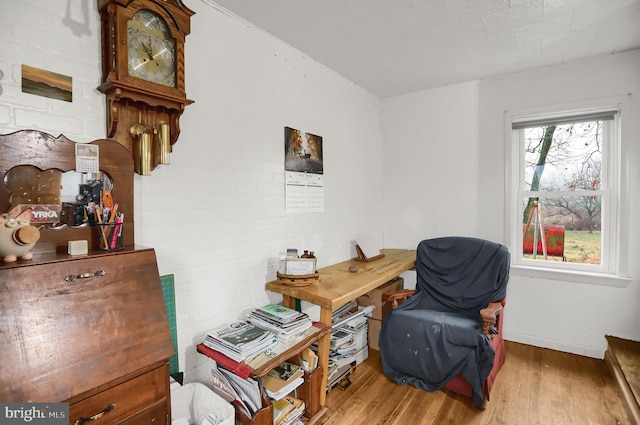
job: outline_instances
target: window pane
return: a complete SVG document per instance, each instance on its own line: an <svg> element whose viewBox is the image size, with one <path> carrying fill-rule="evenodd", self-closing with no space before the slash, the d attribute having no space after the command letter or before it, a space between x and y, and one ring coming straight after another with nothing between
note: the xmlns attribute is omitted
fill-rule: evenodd
<svg viewBox="0 0 640 425"><path fill-rule="evenodd" d="M586 194L582 196L566 196L531 198L523 198L522 202L523 210L523 258L544 261L554 261L574 263L601 265L601 196ZM535 244L538 249L534 251Z"/></svg>
<svg viewBox="0 0 640 425"><path fill-rule="evenodd" d="M603 139L602 135L603 121L593 121L591 122L575 123L553 126L526 128L524 132L524 181L521 189L530 191L579 190L599 190L601 185L602 149Z"/></svg>

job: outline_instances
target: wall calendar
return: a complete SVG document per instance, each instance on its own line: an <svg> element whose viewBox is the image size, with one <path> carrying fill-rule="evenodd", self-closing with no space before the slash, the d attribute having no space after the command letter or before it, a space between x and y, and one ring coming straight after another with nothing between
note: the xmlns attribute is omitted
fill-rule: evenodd
<svg viewBox="0 0 640 425"><path fill-rule="evenodd" d="M285 185L286 213L291 214L309 212L324 212L324 184L322 150L322 137L285 127Z"/></svg>

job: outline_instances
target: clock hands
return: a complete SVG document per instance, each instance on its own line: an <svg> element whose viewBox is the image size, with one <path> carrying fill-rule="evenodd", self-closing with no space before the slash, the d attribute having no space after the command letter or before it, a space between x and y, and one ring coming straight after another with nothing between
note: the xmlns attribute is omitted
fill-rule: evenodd
<svg viewBox="0 0 640 425"><path fill-rule="evenodd" d="M154 58L153 51L151 47L152 46L147 46L143 43L145 42L141 42L142 47L144 51L145 51L149 58L149 60L153 60Z"/></svg>
<svg viewBox="0 0 640 425"><path fill-rule="evenodd" d="M172 84L173 84L174 72L173 53L167 46L164 40L145 34L137 34L132 36L130 43L130 53L132 60L130 64L130 70L136 75L129 73L132 75L165 85ZM169 80L168 84L164 82Z"/></svg>

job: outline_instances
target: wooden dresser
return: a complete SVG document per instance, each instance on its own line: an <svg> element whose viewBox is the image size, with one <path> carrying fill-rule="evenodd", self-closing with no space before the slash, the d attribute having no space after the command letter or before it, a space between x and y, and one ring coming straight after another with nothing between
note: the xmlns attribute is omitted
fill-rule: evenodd
<svg viewBox="0 0 640 425"><path fill-rule="evenodd" d="M0 264L0 402L69 402L69 424L79 425L93 419L98 424L167 424L171 421L168 359L174 352L154 249L135 247L133 219L133 159L125 147L113 140L99 139L90 143L99 147L100 171L113 181L112 196L126 217L121 250L101 251L99 229L90 226L44 225L33 251L33 259ZM26 130L0 136L0 213L11 210L16 197L6 184L7 174L16 168L26 166L28 179L18 186L29 189L27 199L41 199L44 188L54 188L52 174L74 172L76 166L75 149L76 143L61 135L57 137L35 130ZM74 240L87 240L89 255L67 256L67 242ZM54 193L45 204L50 204L60 196Z"/></svg>
<svg viewBox="0 0 640 425"><path fill-rule="evenodd" d="M0 392L0 401L70 402L70 424L83 423L82 418L89 418L106 410L100 421L107 424L167 424L170 420L169 373L168 358L174 353L154 251L150 249L129 249L120 251L77 257L62 255L41 256L34 260L0 265Z"/></svg>

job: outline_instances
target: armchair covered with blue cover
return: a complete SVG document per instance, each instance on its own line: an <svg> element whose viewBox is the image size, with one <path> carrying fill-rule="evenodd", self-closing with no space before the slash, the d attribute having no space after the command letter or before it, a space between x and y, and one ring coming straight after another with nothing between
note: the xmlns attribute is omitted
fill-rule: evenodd
<svg viewBox="0 0 640 425"><path fill-rule="evenodd" d="M429 391L435 391L444 388L472 397L476 406L482 408L488 400L490 391L496 376L505 359L501 311L505 303L510 266L510 255L507 246L476 238L456 237L444 237L421 241L417 248L416 261L417 282L415 291L411 297L397 306L383 321L379 339L382 365L385 374L399 385L409 384ZM397 294L387 294L387 298L393 301Z"/></svg>

